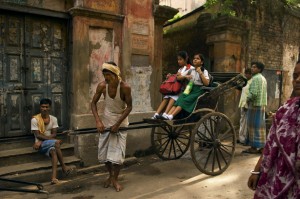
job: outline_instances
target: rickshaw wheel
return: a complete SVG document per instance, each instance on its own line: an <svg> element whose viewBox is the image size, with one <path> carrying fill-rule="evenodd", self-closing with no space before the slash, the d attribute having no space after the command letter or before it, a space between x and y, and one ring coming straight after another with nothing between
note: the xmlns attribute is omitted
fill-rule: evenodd
<svg viewBox="0 0 300 199"><path fill-rule="evenodd" d="M236 142L236 138L235 131L231 122L227 116L221 113L217 112L213 112L207 114L200 119L195 126L192 133L191 138L191 148L190 148L192 159L197 168L202 172L208 175L218 175L222 173L227 169L230 164L232 160L234 155Z"/></svg>
<svg viewBox="0 0 300 199"><path fill-rule="evenodd" d="M190 126L180 126L174 127L166 125L166 126L153 127L152 129L151 136L151 142L154 149L155 154L160 158L164 160L173 160L178 159L184 155L188 149L189 147L190 141L190 137L192 133L192 127Z"/></svg>

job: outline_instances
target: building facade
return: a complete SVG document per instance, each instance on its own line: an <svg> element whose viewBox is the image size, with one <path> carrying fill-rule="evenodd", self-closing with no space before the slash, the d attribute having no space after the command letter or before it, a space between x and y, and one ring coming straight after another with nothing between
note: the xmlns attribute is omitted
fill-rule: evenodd
<svg viewBox="0 0 300 199"><path fill-rule="evenodd" d="M290 97L292 90L292 72L296 62L300 57L300 13L299 9L286 8L281 7L269 9L268 1L260 1L260 2L246 9L247 20L236 17L226 16L214 17L203 8L199 8L175 21L169 22L164 26L164 35L163 66L169 70L177 66L174 56L178 50L186 50L192 57L194 52L201 52L205 55L208 65L208 71L226 73L243 73L244 69L251 66L251 61L262 61L265 65L265 69L263 73L268 81L268 102L267 111L276 111L280 105ZM238 108L239 93L236 90L231 93L225 94L220 108L222 112L231 117L231 118L237 126L239 121L237 112Z"/></svg>
<svg viewBox="0 0 300 199"><path fill-rule="evenodd" d="M95 128L95 122L90 107L90 103L98 83L104 80L101 65L107 61L114 61L120 66L122 78L132 86L133 104L133 110L131 116L131 120L143 118L144 114L151 113L160 102L161 97L157 91L161 80L162 50L160 46L162 42L162 29L165 22L177 13L175 9L159 6L158 1L150 0L44 0L37 1L32 0L0 0L0 139L21 136L31 136L30 125L31 116L39 111L39 100L46 97L52 99L52 114L58 117L59 131L74 129ZM98 106L103 106L101 98Z"/></svg>
<svg viewBox="0 0 300 199"><path fill-rule="evenodd" d="M160 0L159 3L160 5L164 5L177 9L181 15L184 15L205 4L206 0Z"/></svg>

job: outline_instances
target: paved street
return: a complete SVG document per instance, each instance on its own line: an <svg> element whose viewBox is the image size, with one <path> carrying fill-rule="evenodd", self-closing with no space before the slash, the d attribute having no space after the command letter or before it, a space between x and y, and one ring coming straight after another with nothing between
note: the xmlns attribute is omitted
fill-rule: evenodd
<svg viewBox="0 0 300 199"><path fill-rule="evenodd" d="M146 198L169 199L167 198L178 199L188 198L195 199L248 199L252 198L253 192L247 188L246 183L249 176L249 172L254 166L260 155L241 154L241 151L247 147L237 145L236 149L236 154L233 161L227 170L221 175L213 177L200 173L194 165L188 154L179 160L171 161L162 161L154 155L138 159L138 163L122 170L120 178L120 183L124 186L124 190L118 193L112 187L103 189L102 184L108 175L100 172L85 174L69 179L59 185L49 185L49 183L45 183L45 190L50 191L49 195L26 193L4 192L0 192L1 198L23 199L44 198L83 199L114 199L121 198L125 199L129 198L142 199Z"/></svg>

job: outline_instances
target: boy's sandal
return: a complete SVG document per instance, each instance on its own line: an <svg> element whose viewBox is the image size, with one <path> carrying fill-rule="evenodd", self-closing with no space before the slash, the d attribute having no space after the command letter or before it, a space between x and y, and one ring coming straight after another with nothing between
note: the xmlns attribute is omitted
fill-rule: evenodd
<svg viewBox="0 0 300 199"><path fill-rule="evenodd" d="M55 178L56 179L52 179L51 181L51 185L58 184L59 184L59 180Z"/></svg>

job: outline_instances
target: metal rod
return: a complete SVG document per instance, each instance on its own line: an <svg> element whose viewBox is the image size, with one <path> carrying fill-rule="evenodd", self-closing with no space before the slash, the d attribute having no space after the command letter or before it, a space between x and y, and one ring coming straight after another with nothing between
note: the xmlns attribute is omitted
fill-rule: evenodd
<svg viewBox="0 0 300 199"><path fill-rule="evenodd" d="M143 124L147 124L147 123L143 121L138 121L140 122L135 122L129 123L129 127L130 125Z"/></svg>
<svg viewBox="0 0 300 199"><path fill-rule="evenodd" d="M20 192L35 193L39 193L50 194L47 191L43 190L43 185L39 183L29 182L28 182L17 180L2 178L0 178L0 181L4 181L9 182L22 184L29 185L33 185L37 186L37 189L31 189L17 188L13 188L1 187L0 185L0 190L3 191L7 191Z"/></svg>
<svg viewBox="0 0 300 199"><path fill-rule="evenodd" d="M158 127L162 125L160 124L154 124L152 125L146 125L131 127L130 126L126 127L120 127L119 130L122 131L132 130L148 128ZM98 133L97 129L95 128L93 129L91 129L80 132L79 130L73 131L70 132L69 135L76 135L85 134L94 133ZM103 131L105 132L109 132L110 130L110 128L107 128Z"/></svg>
<svg viewBox="0 0 300 199"><path fill-rule="evenodd" d="M8 191L19 192L34 193L38 193L49 194L49 192L44 190L32 190L28 189L16 188L6 188L0 187L0 190L3 191Z"/></svg>
<svg viewBox="0 0 300 199"><path fill-rule="evenodd" d="M16 180L3 178L0 178L0 181L3 181L10 182L23 184L32 185L41 186L42 188L43 185L38 183L30 182L28 182Z"/></svg>

